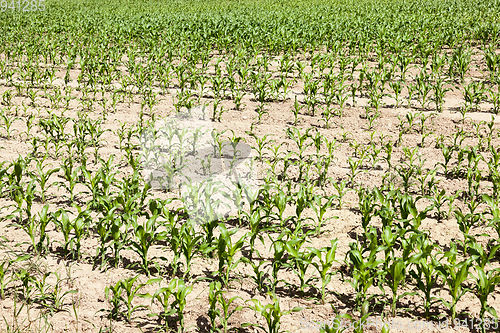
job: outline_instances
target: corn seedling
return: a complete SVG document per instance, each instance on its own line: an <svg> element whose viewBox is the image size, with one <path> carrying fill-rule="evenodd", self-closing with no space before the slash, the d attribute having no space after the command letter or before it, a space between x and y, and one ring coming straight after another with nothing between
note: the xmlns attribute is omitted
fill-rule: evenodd
<svg viewBox="0 0 500 333"><path fill-rule="evenodd" d="M413 269L410 271L410 275L417 281L416 287L423 295L418 294L424 301L423 310L424 308L426 320L430 320L430 308L436 303L440 302L440 299L431 295L433 287L435 288L439 277L437 269L440 265L440 264L435 255L432 253L436 246L428 238L426 234L422 234L417 239L417 243L416 248L420 249L420 251L412 255L409 260L413 265Z"/></svg>
<svg viewBox="0 0 500 333"><path fill-rule="evenodd" d="M456 244L452 243L451 249L444 253L443 259L446 258L448 262L441 262L436 268L439 275L444 281L448 287L452 301L448 302L444 300L442 302L451 312L451 322L455 324L456 312L456 306L459 300L468 290L463 284L468 279L472 258L461 262L457 262L457 251Z"/></svg>
<svg viewBox="0 0 500 333"><path fill-rule="evenodd" d="M326 289L326 285L331 281L331 277L336 273L331 271L332 266L336 262L335 258L337 246L338 239L333 239L335 240L331 240L331 246L319 249L313 248L308 248L312 252L319 262L313 262L312 264L318 272L320 276L322 285L321 288L321 299L323 304L325 303ZM325 253L325 257L323 258L322 252Z"/></svg>
<svg viewBox="0 0 500 333"><path fill-rule="evenodd" d="M349 258L349 265L352 271L352 279L350 282L357 294L356 297L356 305L360 308L362 304L368 300L367 295L368 288L372 286L376 280L379 273L379 267L384 261L376 258L377 248L372 248L369 252L368 258L363 256L363 252L368 251L368 249L363 249L360 243L350 243L350 249L347 255Z"/></svg>
<svg viewBox="0 0 500 333"><path fill-rule="evenodd" d="M5 129L6 133L5 137L9 140L11 139L12 133L12 126L17 119L19 118L8 115L4 112L2 112L1 111L0 116L3 122L3 124L2 124Z"/></svg>
<svg viewBox="0 0 500 333"><path fill-rule="evenodd" d="M221 289L221 284L218 282L213 282L210 284L209 297L209 301L210 307L208 313L210 320L211 328L211 332L221 332L226 333L230 331L228 328L228 320L234 313L243 309L243 306L237 306L230 310L231 305L237 300L242 298L241 297L235 296L227 299L224 295L226 292ZM221 324L217 326L217 318ZM222 326L222 330L218 327Z"/></svg>
<svg viewBox="0 0 500 333"><path fill-rule="evenodd" d="M227 287L229 284L230 278L230 274L237 266L240 260L236 260L234 256L235 256L236 252L242 248L245 241L246 235L243 235L237 242L233 244L231 237L233 235L239 230L236 229L229 232L223 224L219 223L220 234L217 245L217 253L219 261L219 269L218 273L223 285Z"/></svg>
<svg viewBox="0 0 500 333"><path fill-rule="evenodd" d="M481 306L480 314L479 315L481 320L480 324L481 332L484 333L486 332L486 321L485 317L486 311L497 319L498 317L496 310L492 307L488 305L488 297L496 288L500 283L500 272L497 270L489 270L485 272L483 268L476 266L475 268L477 276L472 274L475 280L476 284L474 290L474 292L479 299Z"/></svg>
<svg viewBox="0 0 500 333"><path fill-rule="evenodd" d="M293 312L298 312L303 309L300 307L295 307L290 310L286 311L282 310L280 304L279 299L272 294L271 293L273 303L265 305L263 305L259 300L253 299L248 300L254 304L246 307L254 311L264 318L266 322L266 326L250 323L246 323L242 324L242 327L247 327L252 326L258 328L267 333L280 333L281 321L282 317L289 314Z"/></svg>
<svg viewBox="0 0 500 333"><path fill-rule="evenodd" d="M149 267L148 252L152 245L157 242L163 240L167 237L167 231L160 232L157 230L158 226L156 223L157 216L153 216L143 225L139 225L137 224L133 225L135 234L135 239L131 240L129 244L130 248L140 256L142 260L141 268L149 277Z"/></svg>

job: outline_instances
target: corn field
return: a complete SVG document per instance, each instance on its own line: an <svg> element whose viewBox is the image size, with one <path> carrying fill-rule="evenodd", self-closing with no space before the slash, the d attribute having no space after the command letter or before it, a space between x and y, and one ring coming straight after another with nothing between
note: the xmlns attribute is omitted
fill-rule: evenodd
<svg viewBox="0 0 500 333"><path fill-rule="evenodd" d="M321 0L205 0L139 1L1 0L0 11L0 332L323 332L494 332L499 331L500 289L500 0Z"/></svg>

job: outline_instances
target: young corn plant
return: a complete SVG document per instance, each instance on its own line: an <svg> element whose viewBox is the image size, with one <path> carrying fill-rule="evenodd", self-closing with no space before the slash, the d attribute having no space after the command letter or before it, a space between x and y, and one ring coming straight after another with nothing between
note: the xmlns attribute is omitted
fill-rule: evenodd
<svg viewBox="0 0 500 333"><path fill-rule="evenodd" d="M383 251L384 249L385 257L384 267L388 272L391 260L394 256L394 251L397 243L399 243L400 237L404 237L405 230L394 228L390 225L385 225L382 229L381 236L381 240Z"/></svg>
<svg viewBox="0 0 500 333"><path fill-rule="evenodd" d="M121 313L120 309L122 302L126 302L122 295L123 291L122 281L118 281L115 285L112 285L105 288L105 296L107 300L111 305L111 309L107 310L103 309L100 311L108 312L108 318L110 319L117 320Z"/></svg>
<svg viewBox="0 0 500 333"><path fill-rule="evenodd" d="M306 208L313 206L314 194L314 185L308 185L300 184L299 190L296 194L295 203L296 208L294 217L292 217L292 221L295 220L295 224L294 226L295 230L300 229L302 218L302 214ZM322 220L324 213L322 215L320 211L321 216L321 220ZM319 221L320 223L324 221Z"/></svg>
<svg viewBox="0 0 500 333"><path fill-rule="evenodd" d="M446 87L444 86L449 83L444 79L440 77L438 77L432 85L433 94L432 96L432 100L435 104L436 108L436 111L440 113L443 111L444 98L446 94L446 93L452 90L452 88Z"/></svg>
<svg viewBox="0 0 500 333"><path fill-rule="evenodd" d="M220 234L217 245L217 253L219 261L219 272L218 270L219 277L225 287L229 287L230 278L230 274L237 266L240 260L236 260L235 257L236 253L243 247L246 238L246 234L241 237L237 242L233 244L231 237L233 235L239 230L235 229L229 232L223 223L219 223Z"/></svg>
<svg viewBox="0 0 500 333"><path fill-rule="evenodd" d="M390 81L389 84L390 88L392 89L394 93L394 97L393 97L396 103L395 106L397 109L399 106L401 101L400 99L403 88L403 81L400 80Z"/></svg>
<svg viewBox="0 0 500 333"><path fill-rule="evenodd" d="M155 215L148 219L148 221L143 225L133 223L134 230L135 234L135 239L130 241L130 248L140 256L142 260L141 264L141 268L148 276L150 275L148 255L149 250L154 244L167 238L168 236L167 231L158 231L158 226L156 223L158 216Z"/></svg>
<svg viewBox="0 0 500 333"><path fill-rule="evenodd" d="M2 95L2 104L6 106L11 106L12 100L13 95L11 90L6 90Z"/></svg>
<svg viewBox="0 0 500 333"><path fill-rule="evenodd" d="M304 74L304 87L305 101L308 107L308 112L309 110L310 115L314 116L315 112L316 105L319 103L319 99L317 95L320 88L320 81L314 78L313 73Z"/></svg>
<svg viewBox="0 0 500 333"><path fill-rule="evenodd" d="M266 322L266 326L261 325L252 323L243 323L241 327L255 327L261 330L266 333L281 333L280 326L281 328L281 318L293 312L298 312L302 310L302 307L295 307L290 310L286 311L282 310L280 304L279 300L274 294L268 293L272 298L272 304L263 305L259 300L255 299L251 299L246 302L253 302L253 305L247 306L247 308L251 309L262 316Z"/></svg>
<svg viewBox="0 0 500 333"><path fill-rule="evenodd" d="M315 280L314 276L306 280L306 273L309 266L311 266L314 255L312 252L300 251L300 247L305 243L305 237L300 239L291 239L286 242L285 246L287 253L291 256L291 261L290 266L299 279L300 283L299 291L303 294L305 289L309 284L311 282Z"/></svg>
<svg viewBox="0 0 500 333"><path fill-rule="evenodd" d="M40 276L39 276L37 280L33 281L34 287L34 298L33 296L34 303L37 303L47 308L51 307L50 306L49 299L50 290L49 292L50 287L47 282L47 277L48 277L54 273L50 272L47 272Z"/></svg>
<svg viewBox="0 0 500 333"><path fill-rule="evenodd" d="M1 111L0 116L3 122L3 124L2 124L5 129L6 133L5 138L8 140L10 140L12 136L12 126L17 119L18 121L18 118L10 115L7 115L6 112L2 112Z"/></svg>
<svg viewBox="0 0 500 333"><path fill-rule="evenodd" d="M440 262L439 266L436 268L439 275L447 285L452 299L451 302L442 301L445 306L450 309L451 315L451 322L455 324L456 312L456 306L460 298L469 290L464 286L464 282L468 279L470 273L469 272L471 265L472 258L459 262L457 262L457 248L455 243L452 243L451 249L444 253L443 259L446 258L448 262Z"/></svg>
<svg viewBox="0 0 500 333"><path fill-rule="evenodd" d="M464 86L464 93L463 91L465 102L465 108L469 110L480 110L479 103L486 98L486 93L487 89L484 81L471 81L468 85Z"/></svg>
<svg viewBox="0 0 500 333"><path fill-rule="evenodd" d="M463 82L466 74L470 66L472 53L465 45L461 45L455 49L453 55L450 59L449 70L449 74L451 77L455 76L459 76L462 83Z"/></svg>
<svg viewBox="0 0 500 333"><path fill-rule="evenodd" d="M237 300L243 298L236 296L227 299L224 295L226 292L221 289L221 282L215 281L210 284L209 297L209 306L208 314L210 321L211 326L210 328L211 332L218 332L226 333L233 329L228 329L228 320L234 313L243 309L243 306L237 306L230 310L231 305ZM219 326L217 323L217 318L221 324Z"/></svg>
<svg viewBox="0 0 500 333"><path fill-rule="evenodd" d="M190 272L192 259L193 259L200 247L200 242L204 236L202 235L196 234L196 232L192 226L188 223L185 223L181 226L180 231L179 240L181 241L180 246L180 250L184 258L186 263L184 275L184 279L188 277Z"/></svg>
<svg viewBox="0 0 500 333"><path fill-rule="evenodd" d="M433 206L431 205L427 206L423 211L417 212L416 204L420 197L414 198L408 194L402 194L398 195L399 207L401 213L401 217L400 222L404 223L399 227L406 229L410 229L417 232L422 222L426 217L428 211L432 210Z"/></svg>
<svg viewBox="0 0 500 333"><path fill-rule="evenodd" d="M70 238L70 234L73 229L73 225L66 211L62 208L56 212L51 214L52 215L52 219L56 226L61 231L63 235L64 243L59 242L63 248L63 254L65 258L69 255L72 244Z"/></svg>
<svg viewBox="0 0 500 333"><path fill-rule="evenodd" d="M436 244L432 243L427 235L428 234L421 234L417 239L417 243L415 247L421 251L414 254L409 258L409 262L413 265L413 269L409 272L416 282L416 288L424 295L418 294L424 301L423 309L424 309L426 320L430 320L430 311L432 306L441 301L439 298L431 295L432 291L436 286L439 276L437 268L441 265L432 251L436 248Z"/></svg>
<svg viewBox="0 0 500 333"><path fill-rule="evenodd" d="M260 258L250 259L246 257L242 257L241 260L244 263L250 265L253 271L254 275L250 275L250 278L255 282L256 288L260 293L264 293L270 290L267 283L270 279L269 278L269 274L265 269L264 271L264 266L269 263L267 261ZM271 282L268 283L271 284Z"/></svg>
<svg viewBox="0 0 500 333"><path fill-rule="evenodd" d="M127 233L120 230L124 222L124 218L117 218L115 212L118 208L118 206L114 206L109 209L102 218L99 218L95 226L97 234L98 234L100 243L96 250L96 254L94 264L100 261L101 267L108 261L107 253L109 249L111 250L115 267L116 268L121 261L120 251L124 249L128 241Z"/></svg>
<svg viewBox="0 0 500 333"><path fill-rule="evenodd" d="M176 279L171 282L169 286L170 291L173 296L174 300L171 306L176 312L179 322L179 331L183 332L185 327L184 320L184 310L187 303L187 298L186 300L187 295L191 293L193 289L193 285L187 286L186 285L183 279Z"/></svg>
<svg viewBox="0 0 500 333"><path fill-rule="evenodd" d="M22 291L22 299L26 304L31 305L34 301L35 296L34 294L36 282L38 278L33 273L29 268L21 268L18 270L14 271L15 277L16 275L16 280L20 282L20 286Z"/></svg>
<svg viewBox="0 0 500 333"><path fill-rule="evenodd" d="M496 53L494 48L490 45L484 52L484 58L486 62L488 70L489 70L490 74L490 80L493 82L497 79L500 73L499 74L500 66L500 56Z"/></svg>
<svg viewBox="0 0 500 333"><path fill-rule="evenodd" d="M62 187L70 194L69 199L72 203L74 200L75 195L74 190L79 181L79 176L80 168L74 166L74 160L71 156L67 158L63 158L62 164L61 164L60 168L63 172L63 176L65 181L58 182L58 187Z"/></svg>
<svg viewBox="0 0 500 333"><path fill-rule="evenodd" d="M355 181L354 180L358 174L362 171L361 168L365 157L364 155L358 159L354 159L350 157L348 157L348 162L350 170L351 171L349 175L350 179L349 180L349 184L352 189L354 189L355 185Z"/></svg>
<svg viewBox="0 0 500 333"><path fill-rule="evenodd" d="M474 259L476 265L484 270L487 264L491 265L492 261L493 261L495 256L500 248L500 244L494 245L493 239L490 239L485 249L479 242L478 244L477 240L473 237L468 239L469 245L468 246L470 257Z"/></svg>
<svg viewBox="0 0 500 333"><path fill-rule="evenodd" d="M417 90L420 98L420 101L422 109L426 109L428 101L429 91L430 93L432 89L432 85L430 81L430 77L422 72L419 76L416 77L417 86Z"/></svg>
<svg viewBox="0 0 500 333"><path fill-rule="evenodd" d="M350 243L350 249L346 255L349 259L348 263L351 270L352 278L350 282L356 292L356 304L358 308L361 308L362 304L369 300L367 297L368 288L372 286L376 281L379 274L379 266L383 263L383 259L377 259L376 257L377 251L381 250L374 246L370 249L364 249L358 241L357 243ZM367 251L369 251L369 255L365 258L362 254Z"/></svg>
<svg viewBox="0 0 500 333"><path fill-rule="evenodd" d="M316 269L320 276L322 285L321 288L321 296L322 304L325 304L326 289L326 285L331 281L331 277L336 273L331 271L332 267L336 261L335 258L337 246L338 239L332 239L331 242L331 246L319 249L313 248L308 248L314 255L318 261L314 261L312 264ZM325 253L325 257L323 259L323 253Z"/></svg>
<svg viewBox="0 0 500 333"><path fill-rule="evenodd" d="M301 111L303 107L298 101L297 99L297 95L295 95L294 108L291 110L294 116L294 126L297 126L298 123L302 118L299 117Z"/></svg>
<svg viewBox="0 0 500 333"><path fill-rule="evenodd" d="M10 283L16 281L17 274L11 268L16 262L20 262L29 259L31 255L24 255L14 258L16 259L5 258L0 261L0 299L5 300L6 295L6 291ZM8 274L14 272L13 274Z"/></svg>
<svg viewBox="0 0 500 333"><path fill-rule="evenodd" d="M463 213L460 207L454 211L455 217L456 217L458 226L464 237L464 241L462 243L464 249L464 253L468 253L468 241L471 237L470 232L471 228L479 223L482 215L471 213L463 214Z"/></svg>
<svg viewBox="0 0 500 333"><path fill-rule="evenodd" d="M491 219L487 220L488 222L488 226L493 227L496 231L500 238L500 211L498 203L498 199L496 200L495 200L490 196L486 194L483 194L482 199L483 197L483 202L484 202L489 205L488 206L486 213L490 215L491 215Z"/></svg>
<svg viewBox="0 0 500 333"><path fill-rule="evenodd" d="M179 260L182 253L181 250L182 243L181 232L181 228L177 226L177 222L171 217L167 226L167 232L168 234L167 241L170 248L173 251L174 255L173 259L170 265L173 269L173 276L176 276L178 268L179 268L180 264Z"/></svg>
<svg viewBox="0 0 500 333"><path fill-rule="evenodd" d="M265 155L264 154L264 149L269 145L276 142L275 140L268 139L269 136L272 136L272 134L267 134L260 138L254 133L247 130L246 134L247 134L254 138L256 142L256 146L251 146L251 148L255 150L257 152L259 161L263 161Z"/></svg>
<svg viewBox="0 0 500 333"><path fill-rule="evenodd" d="M361 188L358 192L359 202L359 209L362 215L362 225L365 235L368 234L368 230L369 224L374 214L377 207L376 202L377 198L376 194L378 193L376 191L372 191L368 189Z"/></svg>
<svg viewBox="0 0 500 333"><path fill-rule="evenodd" d="M471 274L475 280L474 293L479 299L481 306L480 314L479 315L481 320L480 323L481 332L486 333L487 323L485 316L487 312L496 318L494 319L498 318L497 312L493 307L488 304L488 297L496 290L498 285L500 285L500 271L494 269L486 271L481 267L477 266L475 268L477 275Z"/></svg>
<svg viewBox="0 0 500 333"><path fill-rule="evenodd" d="M306 141L310 138L312 138L312 136L309 132L314 128L310 128L306 130L304 134L300 134L300 129L294 127L290 128L287 128L285 131L288 137L289 138L293 140L297 145L297 147L299 150L298 157L301 161L304 157L305 150L310 146L313 145L313 142L306 144Z"/></svg>
<svg viewBox="0 0 500 333"><path fill-rule="evenodd" d="M342 209L343 203L343 199L346 193L350 190L347 186L348 184L348 180L346 179L341 179L337 181L331 180L330 182L333 186L337 192L336 198L338 201L338 209Z"/></svg>
<svg viewBox="0 0 500 333"><path fill-rule="evenodd" d="M332 219L338 219L338 216L333 216L326 219L325 220L324 215L328 209L332 206L332 202L338 197L334 196L327 198L326 197L326 201L322 202L323 196L319 195L314 195L314 203L310 204L316 215L317 224L316 227L316 234L318 235L320 234L322 225L326 222Z"/></svg>
<svg viewBox="0 0 500 333"><path fill-rule="evenodd" d="M35 178L38 183L40 187L40 192L42 204L46 202L46 196L48 189L52 186L54 186L58 184L54 182L48 185L48 181L51 176L60 170L60 168L54 168L44 171L43 160L38 160L36 165L37 173L33 173L31 174L32 178Z"/></svg>
<svg viewBox="0 0 500 333"><path fill-rule="evenodd" d="M273 243L271 247L273 252L273 260L271 264L272 288L272 293L274 294L277 286L280 281L282 281L278 279L278 273L281 268L286 266L287 262L287 258L285 255L286 250L285 246L286 242L282 239L278 239L273 241Z"/></svg>
<svg viewBox="0 0 500 333"><path fill-rule="evenodd" d="M407 86L407 90L408 94L407 99L407 106L410 110L412 107L412 101L414 96L418 89L416 84L413 84L409 83L405 86Z"/></svg>
<svg viewBox="0 0 500 333"><path fill-rule="evenodd" d="M160 279L151 279L144 283L139 283L134 286L136 281L140 275L136 275L138 276L128 278L123 280L119 281L121 288L123 294L124 291L125 297L121 296L121 300L125 303L126 309L126 319L129 324L132 322L132 315L135 310L142 308L147 308L143 305L137 305L135 306L132 304L134 297L138 296L139 297L147 297L147 294L139 294L138 291L145 286L151 284L155 283L160 281Z"/></svg>
<svg viewBox="0 0 500 333"><path fill-rule="evenodd" d="M406 295L406 293L398 296L398 291L399 287L403 284L406 277L406 272L408 264L404 259L400 258L393 258L392 262L387 266L385 279L392 292L391 314L395 318L397 311L397 301Z"/></svg>
<svg viewBox="0 0 500 333"><path fill-rule="evenodd" d="M490 111L496 115L498 115L500 112L500 85L497 85L496 92L495 90L492 86L488 91L489 95L489 99L492 104L492 110Z"/></svg>
<svg viewBox="0 0 500 333"><path fill-rule="evenodd" d="M91 218L89 210L84 210L79 206L73 202L73 206L77 209L78 214L74 220L70 224L73 232L70 241L69 239L72 258L77 260L81 258L81 244L83 239L88 235L89 231L89 227L91 223Z"/></svg>

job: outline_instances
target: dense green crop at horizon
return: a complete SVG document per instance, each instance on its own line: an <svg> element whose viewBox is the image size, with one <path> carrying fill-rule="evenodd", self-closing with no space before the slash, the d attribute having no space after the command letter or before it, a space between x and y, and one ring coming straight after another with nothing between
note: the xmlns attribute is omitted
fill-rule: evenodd
<svg viewBox="0 0 500 333"><path fill-rule="evenodd" d="M277 52L284 49L293 49L324 45L330 47L338 41L354 47L361 39L384 44L391 50L391 44L401 39L403 48L412 48L420 42L437 41L451 47L461 42L497 40L500 32L500 1L381 1L367 0L363 1L301 1L290 4L285 1L176 1L169 2L149 1L140 2L122 1L111 1L103 3L99 1L49 1L44 12L24 13L8 10L0 13L1 40L8 42L36 43L37 37L45 40L51 37L61 42L55 46L63 48L65 44L78 41L85 44L85 38L96 38L115 43L135 42L140 45L149 46L160 41L177 44L187 43L199 48L211 47L214 43L223 50L231 44L260 49L265 48Z"/></svg>

